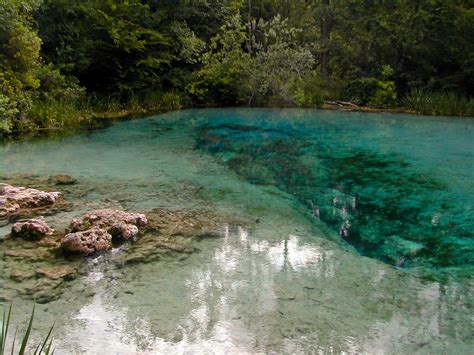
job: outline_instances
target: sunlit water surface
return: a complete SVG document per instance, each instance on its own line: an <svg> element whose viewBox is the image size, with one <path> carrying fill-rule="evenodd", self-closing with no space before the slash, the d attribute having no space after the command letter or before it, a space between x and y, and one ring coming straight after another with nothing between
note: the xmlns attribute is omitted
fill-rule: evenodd
<svg viewBox="0 0 474 355"><path fill-rule="evenodd" d="M308 110L219 109L184 111L116 124L107 129L60 139L10 143L0 146L0 170L1 174L28 173L44 176L66 173L91 186L83 201L115 201L127 210L147 211L156 207L185 208L206 207L257 221L252 228L223 225L222 238L200 241L199 251L185 258L155 261L118 268L109 262L119 250L89 261L89 274L72 282L70 288L59 300L37 307L37 334L55 321L56 353L190 353L255 352L260 351L342 353L471 353L473 346L473 288L474 123L473 119L434 118L381 114L363 114ZM17 318L26 318L32 303L18 298L15 302ZM10 226L0 228L0 235L8 234Z"/></svg>

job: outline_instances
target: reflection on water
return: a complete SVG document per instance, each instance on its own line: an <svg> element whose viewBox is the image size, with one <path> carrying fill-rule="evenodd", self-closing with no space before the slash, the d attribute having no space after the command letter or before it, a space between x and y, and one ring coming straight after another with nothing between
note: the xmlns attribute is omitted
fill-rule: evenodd
<svg viewBox="0 0 474 355"><path fill-rule="evenodd" d="M202 253L191 256L186 263L179 265L156 263L136 266L126 274L108 269L105 261L99 263L98 268L113 276L108 282L98 276L97 266L83 281L95 290L94 296L71 315L74 322L61 329L61 343L57 349L66 353L72 344L90 352L116 351L122 353L138 351L168 353L198 352L203 353L282 351L290 353L312 351L344 353L368 352L372 353L425 351L429 353L448 349L457 349L458 353L467 351L472 330L472 316L459 310L469 310L469 294L457 284L423 283L367 259L367 263L351 254L308 243L304 238L289 234L284 239L264 242L254 237L252 232L243 228L227 228L227 233L222 239L210 242Z"/></svg>
<svg viewBox="0 0 474 355"><path fill-rule="evenodd" d="M42 177L62 173L78 177L81 194L69 194L76 207L67 217L104 205L142 211L158 207L189 209L207 208L252 221L249 225L224 225L222 238L198 241L195 253L126 265L115 262L125 250L119 249L87 262L87 273L72 281L58 300L37 307L35 337L55 322L57 353L252 353L257 352L312 353L471 353L473 343L472 220L474 168L472 162L472 121L377 115L355 115L307 110L192 110L118 124L108 129L62 140L0 146L0 173L33 173ZM30 299L15 299L17 318L26 319L31 309ZM64 223L64 215L47 217L50 224ZM0 284L9 276L0 272ZM0 243L1 255L5 247Z"/></svg>
<svg viewBox="0 0 474 355"><path fill-rule="evenodd" d="M203 252L192 256L183 264L153 263L131 267L126 270L111 270L105 260L100 261L84 279L84 283L95 290L94 296L70 316L75 321L61 329L59 351L65 353L72 346L92 352L116 351L122 353L138 351L157 351L161 353L204 352L220 353L227 352L283 351L292 353L313 351L345 353L363 352L376 353L397 351L412 352L416 350L437 351L450 348L466 351L472 328L469 304L472 291L463 290L459 284L443 285L436 282L424 283L397 272L369 259L361 260L350 253L329 249L325 246L310 243L306 238L288 234L284 239L263 242L254 236L254 232L241 228L228 228L225 237L203 246Z"/></svg>

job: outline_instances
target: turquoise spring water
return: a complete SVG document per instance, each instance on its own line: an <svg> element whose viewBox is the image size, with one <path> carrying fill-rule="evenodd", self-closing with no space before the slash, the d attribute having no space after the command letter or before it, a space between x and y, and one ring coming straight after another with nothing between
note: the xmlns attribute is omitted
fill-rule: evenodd
<svg viewBox="0 0 474 355"><path fill-rule="evenodd" d="M345 353L469 353L473 346L474 196L474 120L468 119L423 117L387 114L368 114L305 110L235 109L186 110L117 124L106 129L58 139L6 143L0 146L0 174L28 173L46 177L57 174L70 174L89 187L70 216L111 201L128 210L146 211L156 207L183 208L207 207L259 221L250 229L241 228L225 230L225 238L202 241L197 252L185 260L163 260L116 269L105 257L90 262L90 274L74 281L69 291L58 300L37 308L45 327L55 320L59 353L112 351L121 354L138 351L161 352L253 352L257 351ZM30 303L18 299L18 312L27 314ZM0 228L0 235L8 233L8 226ZM59 222L61 216L50 217L51 222Z"/></svg>

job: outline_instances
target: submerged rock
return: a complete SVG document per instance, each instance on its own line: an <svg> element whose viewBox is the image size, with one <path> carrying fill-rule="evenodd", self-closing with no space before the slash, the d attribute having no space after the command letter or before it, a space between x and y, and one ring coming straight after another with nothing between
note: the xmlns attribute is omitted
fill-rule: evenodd
<svg viewBox="0 0 474 355"><path fill-rule="evenodd" d="M41 304L45 304L58 299L61 295L63 291L63 280L59 279L39 278L33 285L26 287L23 293L27 295L31 295L35 302Z"/></svg>
<svg viewBox="0 0 474 355"><path fill-rule="evenodd" d="M61 246L63 250L69 253L88 255L94 254L94 253L107 250L112 247L112 237L105 229L93 228L88 230L70 233L65 235L61 240Z"/></svg>
<svg viewBox="0 0 474 355"><path fill-rule="evenodd" d="M4 252L4 256L7 258L11 258L21 260L26 260L29 262L46 261L52 259L53 255L51 251L45 248L37 248L33 249L27 249L13 250L9 249Z"/></svg>
<svg viewBox="0 0 474 355"><path fill-rule="evenodd" d="M40 277L45 277L52 280L57 280L61 279L66 280L72 280L76 278L77 276L77 270L69 266L57 266L59 267L39 268L36 271L36 275Z"/></svg>
<svg viewBox="0 0 474 355"><path fill-rule="evenodd" d="M78 275L83 273L85 265L79 260L64 260L64 256L60 253L59 242L57 241L60 236L57 232L51 236L45 237L38 241L34 241L22 238L7 238L2 243L2 248L6 249L0 256L2 263L1 269L4 276L1 280L2 288L1 292L10 298L19 297L29 299L33 299L38 303L46 303L59 298L72 283L68 282L76 278Z"/></svg>
<svg viewBox="0 0 474 355"><path fill-rule="evenodd" d="M73 185L77 183L77 179L74 178L74 177L67 175L57 175L50 177L49 181L57 185Z"/></svg>
<svg viewBox="0 0 474 355"><path fill-rule="evenodd" d="M34 272L30 270L26 271L15 270L11 272L9 278L17 282L21 282L25 280L33 278L35 275L35 273Z"/></svg>
<svg viewBox="0 0 474 355"><path fill-rule="evenodd" d="M237 222L236 216L226 216L220 215L208 210L172 210L159 208L148 212L149 222L147 226L145 235L127 249L127 253L121 254L116 260L118 264L128 264L133 263L148 262L160 259L164 257L172 257L180 259L198 250L194 242L207 238L217 238L224 235L224 226L231 222L241 223L242 221Z"/></svg>
<svg viewBox="0 0 474 355"><path fill-rule="evenodd" d="M27 239L39 239L53 234L54 230L48 226L48 225L42 216L37 218L31 219L25 222L18 222L13 225L12 230L12 236L21 237Z"/></svg>

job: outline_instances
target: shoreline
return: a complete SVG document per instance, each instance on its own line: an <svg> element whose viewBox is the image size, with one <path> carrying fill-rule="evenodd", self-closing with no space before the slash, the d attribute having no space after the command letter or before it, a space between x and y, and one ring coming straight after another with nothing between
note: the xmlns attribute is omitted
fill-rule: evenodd
<svg viewBox="0 0 474 355"><path fill-rule="evenodd" d="M54 137L57 133L61 136L106 128L117 122L139 119L155 115L163 114L168 112L195 109L220 108L224 109L230 107L222 106L184 106L178 109L166 109L148 110L144 108L137 110L124 110L109 112L93 113L88 121L80 123L76 126L72 127L41 127L34 130L12 131L11 134L2 136L0 141L4 142L9 141L14 141L31 138L39 138ZM368 106L359 106L351 103L326 101L321 107L306 108L291 106L282 107L276 106L231 106L242 108L291 109L303 109L326 110L346 112L377 113L402 114L417 116L448 117L454 118L469 119L474 117L457 115L453 116L439 115L433 114L429 115L416 112L403 107L391 108L383 108Z"/></svg>

